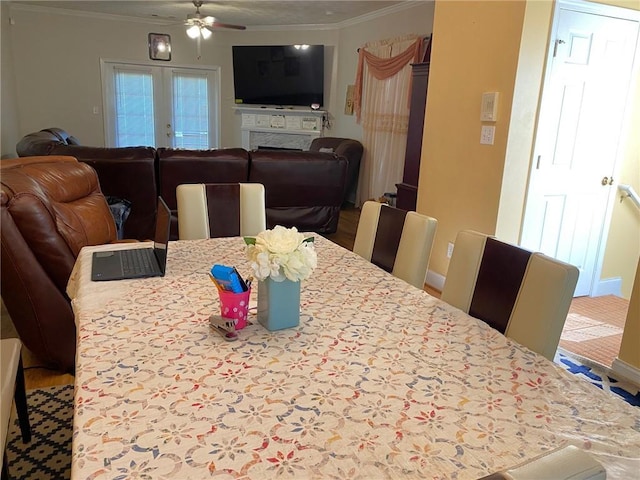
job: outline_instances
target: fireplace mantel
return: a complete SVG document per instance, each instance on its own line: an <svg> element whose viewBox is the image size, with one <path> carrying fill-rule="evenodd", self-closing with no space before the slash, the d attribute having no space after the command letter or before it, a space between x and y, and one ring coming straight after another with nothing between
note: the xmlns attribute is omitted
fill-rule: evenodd
<svg viewBox="0 0 640 480"><path fill-rule="evenodd" d="M324 125L327 113L323 110L265 107L249 107L241 106L234 109L242 115L242 147L248 150L253 150L261 147L284 148L307 150L313 139L323 136Z"/></svg>

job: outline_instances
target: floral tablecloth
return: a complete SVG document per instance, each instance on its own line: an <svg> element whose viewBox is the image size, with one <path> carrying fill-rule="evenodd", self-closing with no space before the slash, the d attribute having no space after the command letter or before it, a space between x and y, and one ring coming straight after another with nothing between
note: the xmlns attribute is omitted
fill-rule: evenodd
<svg viewBox="0 0 640 480"><path fill-rule="evenodd" d="M208 316L219 311L218 294L206 274L214 263L235 265L242 274L250 273L241 238L170 242L166 277L108 282L90 282L91 252L113 246L84 248L67 287L76 316L78 332L72 472L73 479L336 478L431 478L474 479L567 444L579 446L605 465L609 478L640 478L640 410L604 393L465 314L390 275L343 248L317 236L318 268L302 285L300 327L270 333L254 320L239 335L239 341L227 342L209 328Z"/></svg>

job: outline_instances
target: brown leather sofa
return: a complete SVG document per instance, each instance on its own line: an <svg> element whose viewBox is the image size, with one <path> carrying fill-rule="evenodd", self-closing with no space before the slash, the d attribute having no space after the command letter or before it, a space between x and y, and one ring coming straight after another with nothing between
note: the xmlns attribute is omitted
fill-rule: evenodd
<svg viewBox="0 0 640 480"><path fill-rule="evenodd" d="M183 150L167 148L159 148L157 152L159 193L172 211L171 239L178 239L177 210L176 189L179 184L207 183L235 183L246 182L249 175L249 153L243 149L225 149L204 151L194 150Z"/></svg>
<svg viewBox="0 0 640 480"><path fill-rule="evenodd" d="M105 148L79 145L78 141L60 128L49 128L25 136L17 143L16 150L19 156L52 155L72 156L92 166L97 172L101 189L105 196L123 198L131 202L131 211L124 227L124 237L143 240L153 238L157 200L156 161L155 149L148 147Z"/></svg>
<svg viewBox="0 0 640 480"><path fill-rule="evenodd" d="M356 140L337 137L318 137L313 140L309 148L310 152L321 152L332 153L346 158L348 162L347 176L344 200L342 204L356 204L356 198L361 160L364 151L362 143Z"/></svg>
<svg viewBox="0 0 640 480"><path fill-rule="evenodd" d="M104 195L126 199L131 203L131 212L124 226L125 238L146 239L152 238L155 219L156 197L161 194L174 214L172 239L177 239L177 204L175 198L175 188L181 183L214 183L259 182L264 183L266 194L267 223L270 229L277 224L320 233L334 233L337 229L340 207L344 199L349 161L339 153L280 151L247 151L240 148L212 150L185 150L144 147L106 148L81 146L77 140L60 129L50 128L24 136L16 146L18 156L45 155L70 155L92 166L97 172ZM257 172L252 172L256 158L261 162Z"/></svg>
<svg viewBox="0 0 640 480"><path fill-rule="evenodd" d="M248 181L252 183L262 183L265 188L265 200L267 227L272 228L278 225L289 227L297 227L299 231L313 231L321 233L334 233L337 229L340 209L344 196L348 162L344 157L329 153L315 153L292 151L258 150L250 153L250 167ZM335 180L342 178L341 183Z"/></svg>
<svg viewBox="0 0 640 480"><path fill-rule="evenodd" d="M83 246L109 243L117 240L116 226L105 198L101 191L96 173L90 166L71 157L51 155L4 160L0 164L0 194L1 294L7 310L24 345L42 360L65 371L74 372L76 331L74 317L65 289L79 251Z"/></svg>

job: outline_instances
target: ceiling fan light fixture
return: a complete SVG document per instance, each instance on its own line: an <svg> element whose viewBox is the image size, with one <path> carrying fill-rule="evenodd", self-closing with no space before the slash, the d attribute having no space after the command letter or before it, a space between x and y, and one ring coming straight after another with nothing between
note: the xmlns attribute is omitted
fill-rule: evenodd
<svg viewBox="0 0 640 480"><path fill-rule="evenodd" d="M206 40L207 39L211 37L212 33L210 30L205 27L200 27L200 33L202 36L202 38Z"/></svg>
<svg viewBox="0 0 640 480"><path fill-rule="evenodd" d="M199 38L200 34L200 27L197 25L193 25L188 28L186 32L189 37L193 39Z"/></svg>

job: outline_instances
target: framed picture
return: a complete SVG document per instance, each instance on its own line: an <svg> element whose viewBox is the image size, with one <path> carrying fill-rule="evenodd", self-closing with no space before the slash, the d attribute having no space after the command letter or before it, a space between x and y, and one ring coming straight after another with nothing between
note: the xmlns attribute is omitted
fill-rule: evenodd
<svg viewBox="0 0 640 480"><path fill-rule="evenodd" d="M171 42L170 35L166 34L153 33L149 33L148 36L149 58L153 60L167 61L171 61Z"/></svg>

